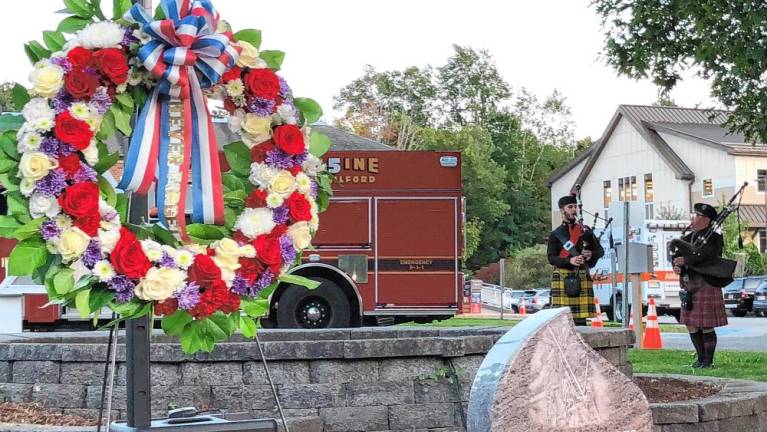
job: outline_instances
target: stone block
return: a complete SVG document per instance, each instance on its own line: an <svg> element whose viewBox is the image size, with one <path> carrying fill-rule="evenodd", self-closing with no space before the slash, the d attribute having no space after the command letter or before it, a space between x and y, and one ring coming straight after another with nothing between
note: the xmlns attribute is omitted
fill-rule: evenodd
<svg viewBox="0 0 767 432"><path fill-rule="evenodd" d="M464 355L473 354L486 354L492 347L494 343L494 337L487 335L489 336L467 336L463 338L464 348Z"/></svg>
<svg viewBox="0 0 767 432"><path fill-rule="evenodd" d="M414 382L414 389L415 403L419 404L430 403L460 402L462 396L455 382L451 382L445 378L432 379L428 378L426 379L419 379Z"/></svg>
<svg viewBox="0 0 767 432"><path fill-rule="evenodd" d="M2 360L34 361L60 361L62 358L62 345L53 344L19 343L13 343L8 345L7 357Z"/></svg>
<svg viewBox="0 0 767 432"><path fill-rule="evenodd" d="M61 360L65 362L104 362L106 358L108 347L104 344L65 344L61 346ZM123 345L118 345L116 357L118 361L124 361L124 355L125 349Z"/></svg>
<svg viewBox="0 0 767 432"><path fill-rule="evenodd" d="M11 362L7 361L0 361L0 383L6 383L11 382Z"/></svg>
<svg viewBox="0 0 767 432"><path fill-rule="evenodd" d="M626 362L624 360L622 357L622 352L624 352L624 348L603 348L605 349L600 349L596 351L599 354L614 366L618 366Z"/></svg>
<svg viewBox="0 0 767 432"><path fill-rule="evenodd" d="M98 409L101 402L101 394L102 386L100 385L90 385L86 386L85 404L85 408L90 409ZM125 385L114 385L112 392L112 410L123 410L127 409L127 390ZM155 397L154 393L152 393L153 403Z"/></svg>
<svg viewBox="0 0 767 432"><path fill-rule="evenodd" d="M410 338L392 340L382 339L358 340L346 341L344 344L344 358L369 358L392 357L426 356L451 357L463 355L463 340L452 338L430 338L422 339Z"/></svg>
<svg viewBox="0 0 767 432"><path fill-rule="evenodd" d="M7 402L18 403L31 402L32 398L32 384L22 384L2 383L0 386L0 400Z"/></svg>
<svg viewBox="0 0 767 432"><path fill-rule="evenodd" d="M282 406L288 408L314 408L337 407L346 405L345 396L345 386L340 384L287 384L278 386L278 392Z"/></svg>
<svg viewBox="0 0 767 432"><path fill-rule="evenodd" d="M389 427L388 418L388 411L386 406L362 406L358 407L321 408L319 411L324 424L324 430L328 432L341 431L378 431L387 429Z"/></svg>
<svg viewBox="0 0 767 432"><path fill-rule="evenodd" d="M259 331L259 341L264 342L281 341L288 342L297 341L340 340L348 340L350 337L350 329L321 329L314 330L296 329L263 329ZM353 333L357 329L351 329Z"/></svg>
<svg viewBox="0 0 767 432"><path fill-rule="evenodd" d="M338 384L348 382L371 381L378 381L379 377L377 360L317 360L309 363L310 373L310 382L315 383L334 383Z"/></svg>
<svg viewBox="0 0 767 432"><path fill-rule="evenodd" d="M64 362L61 365L61 373L60 382L63 384L100 385L104 379L104 373L105 363L83 362L84 363Z"/></svg>
<svg viewBox="0 0 767 432"><path fill-rule="evenodd" d="M59 382L60 372L60 363L53 361L15 361L12 367L12 381L15 383L50 383L54 384Z"/></svg>
<svg viewBox="0 0 767 432"><path fill-rule="evenodd" d="M182 352L179 343L155 343L153 342L150 348L150 355L152 363L178 363L189 360L189 356Z"/></svg>
<svg viewBox="0 0 767 432"><path fill-rule="evenodd" d="M430 376L435 373L442 367L444 367L444 363L442 359L434 357L413 357L411 358L403 358L381 359L379 369L379 379L382 381L393 381L409 379L412 380L417 378Z"/></svg>
<svg viewBox="0 0 767 432"><path fill-rule="evenodd" d="M266 385L240 385L236 386L216 386L212 387L212 406L219 409L236 410L272 410L276 408L276 403L270 386Z"/></svg>
<svg viewBox="0 0 767 432"><path fill-rule="evenodd" d="M296 342L269 342L263 343L264 354L267 360L304 360L344 358L344 341L298 341Z"/></svg>
<svg viewBox="0 0 767 432"><path fill-rule="evenodd" d="M61 410L63 414L79 416L88 419L93 420L94 422L98 419L99 411L98 409L76 408L69 408ZM104 411L104 415L106 414Z"/></svg>
<svg viewBox="0 0 767 432"><path fill-rule="evenodd" d="M181 367L183 385L203 385L210 386L223 385L227 386L243 384L243 370L242 363L236 362L195 363L183 363Z"/></svg>
<svg viewBox="0 0 767 432"><path fill-rule="evenodd" d="M211 387L204 385L195 386L187 385L179 386L152 386L152 410L167 410L170 404L177 407L192 406L201 411L213 408L211 392Z"/></svg>
<svg viewBox="0 0 767 432"><path fill-rule="evenodd" d="M32 388L32 401L41 403L44 407L59 408L85 408L86 386L82 385L54 384L34 384Z"/></svg>
<svg viewBox="0 0 767 432"><path fill-rule="evenodd" d="M297 384L310 382L310 370L308 361L267 361L270 375L275 384ZM267 376L261 361L247 362L243 364L243 382L246 384L269 384Z"/></svg>
<svg viewBox="0 0 767 432"><path fill-rule="evenodd" d="M402 381L372 382L355 382L346 384L346 401L348 406L380 406L404 404L410 404L414 403L413 382L409 380Z"/></svg>
<svg viewBox="0 0 767 432"><path fill-rule="evenodd" d="M704 422L732 417L745 416L754 414L756 399L745 396L743 397L736 397L724 396L722 397L714 397L703 400L699 404L700 409L699 412L700 421Z"/></svg>
<svg viewBox="0 0 767 432"><path fill-rule="evenodd" d="M312 416L310 417L295 417L287 418L288 427L290 431L311 432L322 432L328 430L323 428L323 420L318 416ZM278 420L278 432L284 432L284 428Z"/></svg>
<svg viewBox="0 0 767 432"><path fill-rule="evenodd" d="M394 430L399 429L428 428L448 427L454 426L456 405L452 403L440 403L436 404L411 404L388 406L389 427Z"/></svg>
<svg viewBox="0 0 767 432"><path fill-rule="evenodd" d="M178 364L164 363L155 363L153 362L150 369L151 382L153 386L166 386L181 385L181 378L180 367ZM118 364L116 379L116 385L127 385L127 368L125 363Z"/></svg>
<svg viewBox="0 0 767 432"><path fill-rule="evenodd" d="M692 423L699 422L698 407L695 403L678 402L680 403L664 403L652 404L650 405L653 416L653 422L657 424Z"/></svg>

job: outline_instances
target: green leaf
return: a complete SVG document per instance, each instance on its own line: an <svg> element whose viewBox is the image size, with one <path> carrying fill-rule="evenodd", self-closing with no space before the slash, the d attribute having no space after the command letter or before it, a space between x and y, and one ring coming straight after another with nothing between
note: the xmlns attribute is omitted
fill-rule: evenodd
<svg viewBox="0 0 767 432"><path fill-rule="evenodd" d="M14 216L18 220L25 223L31 219L28 206L28 202L26 198L22 196L20 192L15 191L7 193L7 200L8 210L10 214Z"/></svg>
<svg viewBox="0 0 767 432"><path fill-rule="evenodd" d="M18 167L18 162L10 159L0 159L0 173L7 173L12 170L14 170L11 174L15 174L15 170L14 169Z"/></svg>
<svg viewBox="0 0 767 432"><path fill-rule="evenodd" d="M213 225L199 224L191 224L187 226L187 232L194 240L199 242L202 244L208 244L212 242L229 236L230 233L223 227Z"/></svg>
<svg viewBox="0 0 767 432"><path fill-rule="evenodd" d="M172 336L177 336L181 334L187 324L193 321L193 317L186 311L182 310L178 310L173 314L162 318L162 327L165 333Z"/></svg>
<svg viewBox="0 0 767 432"><path fill-rule="evenodd" d="M66 43L66 40L61 32L55 31L43 31L43 39L48 49L53 52L60 51Z"/></svg>
<svg viewBox="0 0 767 432"><path fill-rule="evenodd" d="M124 15L130 9L132 5L131 0L113 0L113 19L116 20L121 19Z"/></svg>
<svg viewBox="0 0 767 432"><path fill-rule="evenodd" d="M51 53L49 50L42 46L39 42L35 41L31 41L27 44L30 50L34 53L38 60L48 58L50 57Z"/></svg>
<svg viewBox="0 0 767 432"><path fill-rule="evenodd" d="M248 316L240 316L240 329L244 337L249 338L254 338L258 329L254 320Z"/></svg>
<svg viewBox="0 0 767 432"><path fill-rule="evenodd" d="M317 121L321 118L323 113L322 109L318 103L312 99L306 98L295 98L294 103L296 107L300 110L306 120L307 123L313 123Z"/></svg>
<svg viewBox="0 0 767 432"><path fill-rule="evenodd" d="M172 233L159 225L156 224L152 226L152 232L156 240L166 245L173 246L177 246L179 243Z"/></svg>
<svg viewBox="0 0 767 432"><path fill-rule="evenodd" d="M309 152L313 155L319 158L323 156L331 147L331 142L330 138L325 135L315 131L311 131L310 140Z"/></svg>
<svg viewBox="0 0 767 432"><path fill-rule="evenodd" d="M19 83L15 83L12 89L11 94L12 100L16 110L20 112L25 104L30 100L30 97L27 89Z"/></svg>
<svg viewBox="0 0 767 432"><path fill-rule="evenodd" d="M24 240L30 238L39 234L41 224L48 218L44 217L40 217L32 220L23 225L16 229L13 235L18 240Z"/></svg>
<svg viewBox="0 0 767 432"><path fill-rule="evenodd" d="M254 29L244 29L234 33L234 37L236 41L244 41L249 43L256 48L260 48L261 40L261 31Z"/></svg>
<svg viewBox="0 0 767 432"><path fill-rule="evenodd" d="M89 301L91 289L85 289L77 293L75 297L75 305L78 311L80 318L87 318L91 311L89 305Z"/></svg>
<svg viewBox="0 0 767 432"><path fill-rule="evenodd" d="M244 143L240 142L234 142L225 146L224 147L225 157L233 172L241 176L245 176L246 177L250 175L250 168L252 161L250 151Z"/></svg>
<svg viewBox="0 0 767 432"><path fill-rule="evenodd" d="M244 190L237 190L228 192L223 195L224 200L228 204L243 204L248 195Z"/></svg>
<svg viewBox="0 0 767 432"><path fill-rule="evenodd" d="M134 298L130 302L122 303L117 303L113 302L108 306L116 313L125 317L132 317L139 313L145 305L144 303L139 300Z"/></svg>
<svg viewBox="0 0 767 432"><path fill-rule="evenodd" d="M129 229L136 235L138 240L144 240L153 238L153 235L151 231L150 227L138 225L127 223L123 224Z"/></svg>
<svg viewBox="0 0 767 432"><path fill-rule="evenodd" d="M158 21L166 18L163 10L160 4L155 9L154 20Z"/></svg>
<svg viewBox="0 0 767 432"><path fill-rule="evenodd" d="M267 66L271 69L275 71L279 71L284 60L285 54L283 51L273 50L266 50L259 53L259 57L266 62Z"/></svg>
<svg viewBox="0 0 767 432"><path fill-rule="evenodd" d="M59 270L60 267L52 266L48 268L48 269L44 277L44 284L48 293L49 299L57 299L61 297L56 290L54 285L54 281L55 277Z"/></svg>
<svg viewBox="0 0 767 432"><path fill-rule="evenodd" d="M74 271L70 268L63 268L56 273L53 279L53 286L55 290L59 295L63 295L67 294L73 290L75 281L74 280Z"/></svg>
<svg viewBox="0 0 767 432"><path fill-rule="evenodd" d="M92 167L98 172L96 173L102 174L110 168L119 160L120 156L119 152L117 152L110 154L107 147L103 142L99 141L97 145L99 157L98 162Z"/></svg>
<svg viewBox="0 0 767 432"><path fill-rule="evenodd" d="M128 199L128 195L120 192L117 196L117 203L115 207L120 216L120 221L127 221Z"/></svg>
<svg viewBox="0 0 767 432"><path fill-rule="evenodd" d="M8 238L10 239L15 238L15 233L22 225L12 216L0 215L0 237Z"/></svg>
<svg viewBox="0 0 767 432"><path fill-rule="evenodd" d="M224 187L226 192L241 190L245 190L245 182L240 179L232 174L222 174L222 184Z"/></svg>
<svg viewBox="0 0 767 432"><path fill-rule="evenodd" d="M232 208L228 208L228 207L224 209L225 213L225 222L224 226L229 230L233 230L234 225L236 221L238 214L239 213Z"/></svg>
<svg viewBox="0 0 767 432"><path fill-rule="evenodd" d="M215 342L213 336L207 330L205 322L206 320L195 320L188 325L180 336L180 340L183 351L188 354L191 354L200 350L210 352L213 348Z"/></svg>
<svg viewBox="0 0 767 432"><path fill-rule="evenodd" d="M115 118L113 111L110 109L104 116L100 125L98 131L96 135L100 141L105 141L111 137L116 133Z"/></svg>
<svg viewBox="0 0 767 432"><path fill-rule="evenodd" d="M0 135L0 149L10 158L14 160L20 160L20 156L18 152L17 147L16 130L9 130Z"/></svg>
<svg viewBox="0 0 767 432"><path fill-rule="evenodd" d="M292 284L303 286L311 290L317 288L321 283L305 277L297 275L289 274L284 274L278 278L280 281Z"/></svg>
<svg viewBox="0 0 767 432"><path fill-rule="evenodd" d="M88 19L92 17L93 13L91 9L85 1L86 0L64 0L64 3L68 11L79 17Z"/></svg>
<svg viewBox="0 0 767 432"><path fill-rule="evenodd" d="M114 296L114 292L110 290L102 289L91 289L90 292L89 306L90 310L98 313L101 309L107 305L113 300Z"/></svg>
<svg viewBox="0 0 767 432"><path fill-rule="evenodd" d="M130 136L132 129L130 125L130 120L132 112L133 111L127 112L124 110L119 108L117 105L113 105L110 109L114 117L115 123L116 128L126 136Z"/></svg>
<svg viewBox="0 0 767 432"><path fill-rule="evenodd" d="M25 53L30 61L32 65L36 64L41 58L31 49L30 44L26 43L28 44L24 44L24 49Z"/></svg>
<svg viewBox="0 0 767 432"><path fill-rule="evenodd" d="M213 338L215 342L223 341L229 338L235 329L232 327L232 323L228 316L219 311L203 320L205 331L209 333Z"/></svg>
<svg viewBox="0 0 767 432"><path fill-rule="evenodd" d="M117 198L116 193L114 189L108 181L101 175L97 175L97 181L100 191L101 196L110 206L115 207L117 202Z"/></svg>
<svg viewBox="0 0 767 432"><path fill-rule="evenodd" d="M73 34L81 30L87 26L91 21L90 19L86 19L75 16L69 16L61 21L56 30L65 33Z"/></svg>
<svg viewBox="0 0 767 432"><path fill-rule="evenodd" d="M147 98L147 94L143 87L139 86L135 86L130 88L130 93L135 106L143 106L143 105Z"/></svg>
<svg viewBox="0 0 767 432"><path fill-rule="evenodd" d="M19 191L19 183L20 179L18 177L9 175L8 173L0 174L0 183L7 191L11 192L15 191Z"/></svg>
<svg viewBox="0 0 767 432"><path fill-rule="evenodd" d="M122 107L126 108L127 111L132 111L134 105L132 97L126 93L121 93L116 95L116 98L118 102Z"/></svg>
<svg viewBox="0 0 767 432"><path fill-rule="evenodd" d="M241 308L249 317L253 317L255 318L263 316L268 312L269 308L269 303L267 299L241 299Z"/></svg>

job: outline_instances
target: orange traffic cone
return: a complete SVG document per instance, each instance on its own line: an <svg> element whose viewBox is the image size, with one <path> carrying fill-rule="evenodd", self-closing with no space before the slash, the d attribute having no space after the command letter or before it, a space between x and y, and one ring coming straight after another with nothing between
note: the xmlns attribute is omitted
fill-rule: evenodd
<svg viewBox="0 0 767 432"><path fill-rule="evenodd" d="M642 343L642 349L650 349L657 350L662 349L662 344L654 298L650 298L648 304L648 313L646 319L646 327Z"/></svg>
<svg viewBox="0 0 767 432"><path fill-rule="evenodd" d="M519 308L519 315L524 316L526 316L526 311L525 302L524 298L520 298Z"/></svg>
<svg viewBox="0 0 767 432"><path fill-rule="evenodd" d="M594 301L596 313L596 317L591 321L591 327L604 327L604 325L601 314L601 310L600 306L599 301L596 297Z"/></svg>
<svg viewBox="0 0 767 432"><path fill-rule="evenodd" d="M630 319L629 320L628 328L630 331L634 331L634 326L633 311L633 307L630 307L629 312Z"/></svg>

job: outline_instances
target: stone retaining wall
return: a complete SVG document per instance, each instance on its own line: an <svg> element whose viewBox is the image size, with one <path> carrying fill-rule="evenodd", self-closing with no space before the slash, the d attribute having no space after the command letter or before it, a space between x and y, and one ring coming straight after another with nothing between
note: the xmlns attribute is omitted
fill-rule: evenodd
<svg viewBox="0 0 767 432"><path fill-rule="evenodd" d="M463 431L465 411L473 378L484 356L505 330L484 328L462 329L440 329L390 327L386 328L306 331L262 330L259 335L286 416L302 424L301 431ZM243 341L219 344L212 353L186 357L170 338L154 337L152 348L152 407L154 416L162 416L169 406L194 406L200 409L219 409L229 412L246 412L255 417L277 417L276 405L255 343ZM106 338L99 337L42 338L18 340L0 344L0 399L13 402L39 402L60 412L96 416L100 398L106 352ZM586 342L625 373L631 375L632 370L626 355L626 348L633 343L633 334L620 329L597 330L583 327L579 331ZM125 417L126 383L123 344L117 351L118 366L112 407L120 418Z"/></svg>

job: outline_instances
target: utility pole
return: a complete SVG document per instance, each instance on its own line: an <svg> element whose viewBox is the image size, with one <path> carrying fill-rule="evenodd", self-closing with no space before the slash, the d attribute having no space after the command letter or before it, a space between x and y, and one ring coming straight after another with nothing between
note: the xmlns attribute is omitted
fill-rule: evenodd
<svg viewBox="0 0 767 432"><path fill-rule="evenodd" d="M505 290L504 286L505 286L504 280L505 276L505 259L501 258L499 263L499 267L500 283L499 281L501 297L500 302L500 319L503 320L504 318L504 298Z"/></svg>

